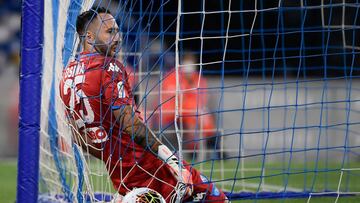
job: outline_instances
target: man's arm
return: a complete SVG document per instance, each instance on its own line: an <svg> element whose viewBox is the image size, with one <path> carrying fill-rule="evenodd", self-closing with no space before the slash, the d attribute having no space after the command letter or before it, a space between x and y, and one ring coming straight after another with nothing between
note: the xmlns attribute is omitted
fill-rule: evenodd
<svg viewBox="0 0 360 203"><path fill-rule="evenodd" d="M177 157L172 153L170 149L159 140L156 136L134 112L132 106L128 105L124 105L123 107L114 111L114 115L118 118L122 131L134 137L134 141L138 144L145 148L149 149L153 154L168 164L173 174L180 182L188 184L191 187L186 189L186 193L191 196L192 190L192 180L191 173L184 167L179 171L179 162Z"/></svg>
<svg viewBox="0 0 360 203"><path fill-rule="evenodd" d="M134 137L134 142L145 148L147 148L153 153L156 155L158 154L158 149L160 145L164 145L162 143L156 136L133 111L132 106L128 105L124 105L123 107L113 112L115 116L119 120L122 131Z"/></svg>
<svg viewBox="0 0 360 203"><path fill-rule="evenodd" d="M71 127L73 141L79 146L82 147L83 151L87 152L93 156L99 159L101 159L102 155L102 150L97 148L92 142L90 138L87 137L86 133L82 130L79 129L72 118L68 118L70 127Z"/></svg>

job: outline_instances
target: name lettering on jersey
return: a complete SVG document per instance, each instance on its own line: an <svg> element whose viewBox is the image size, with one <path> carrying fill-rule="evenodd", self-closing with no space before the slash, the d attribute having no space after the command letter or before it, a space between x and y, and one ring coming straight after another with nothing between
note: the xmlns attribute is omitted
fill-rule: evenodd
<svg viewBox="0 0 360 203"><path fill-rule="evenodd" d="M120 72L121 73L122 72L119 67L115 64L114 63L110 63L107 71Z"/></svg>
<svg viewBox="0 0 360 203"><path fill-rule="evenodd" d="M68 67L65 71L65 77L69 78L70 77L74 77L76 75L83 75L85 71L85 67L84 63L78 63L73 65L72 65Z"/></svg>

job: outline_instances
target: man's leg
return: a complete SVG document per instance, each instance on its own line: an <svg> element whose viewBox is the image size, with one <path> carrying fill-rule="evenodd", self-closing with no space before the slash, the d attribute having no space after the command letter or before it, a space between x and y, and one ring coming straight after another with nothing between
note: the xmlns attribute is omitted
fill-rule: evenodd
<svg viewBox="0 0 360 203"><path fill-rule="evenodd" d="M228 200L224 193L218 188L217 188L215 184L209 181L207 177L203 175L198 171L194 168L189 169L191 168L188 166L186 166L188 170L191 170L193 181L193 192L192 197L187 198L185 201L197 201L204 202L221 203L228 202Z"/></svg>

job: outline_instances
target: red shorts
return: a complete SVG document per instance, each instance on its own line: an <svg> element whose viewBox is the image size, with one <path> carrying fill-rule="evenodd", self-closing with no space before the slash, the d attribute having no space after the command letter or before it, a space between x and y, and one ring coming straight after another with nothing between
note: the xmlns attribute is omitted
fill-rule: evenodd
<svg viewBox="0 0 360 203"><path fill-rule="evenodd" d="M134 188L145 187L153 189L161 194L167 202L171 202L172 197L175 193L174 189L177 184L177 181L166 164L149 152L145 152L144 158L138 159L138 163L134 165L128 165L125 163L117 162L114 169L112 166L108 167L108 171L113 171L110 175L114 186L122 196ZM207 180L207 178L194 168L192 168L186 164L186 168L191 171L193 184L193 193L191 197L185 197L183 202L192 201L198 201L225 202L226 198L225 194L212 183Z"/></svg>

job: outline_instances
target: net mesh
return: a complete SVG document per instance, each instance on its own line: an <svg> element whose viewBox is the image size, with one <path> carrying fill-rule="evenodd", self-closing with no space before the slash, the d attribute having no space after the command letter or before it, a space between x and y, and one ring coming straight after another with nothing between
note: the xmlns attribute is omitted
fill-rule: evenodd
<svg viewBox="0 0 360 203"><path fill-rule="evenodd" d="M305 197L310 201L317 196L327 196L336 201L343 196L359 194L360 167L358 160L360 155L359 120L358 76L359 72L360 23L358 19L359 1L332 0L310 1L271 1L256 0L234 1L191 1L187 0L171 1L97 1L67 0L63 1L45 1L44 61L41 119L40 172L40 185L41 199L45 201L56 201L60 199L77 202L102 200L109 201L116 192L103 162L89 155L90 145L84 150L72 142L72 133L78 128L68 123L64 113L65 107L60 98L58 89L63 69L80 51L78 38L75 31L76 17L91 6L104 7L111 11L119 26L122 34L122 41L119 59L126 67L136 102L145 122L171 150L178 151L180 157L202 172L232 199L247 199L297 197ZM110 174L120 172L111 170Z"/></svg>

